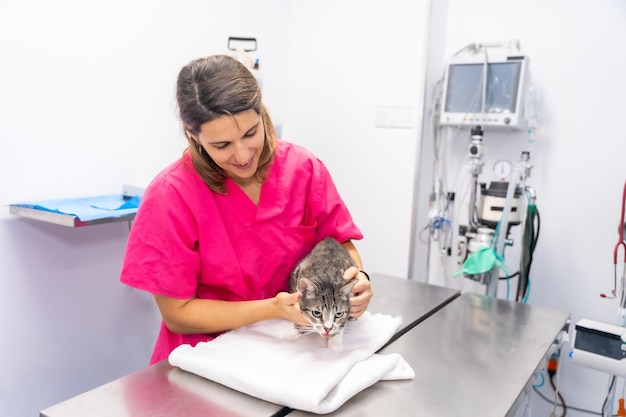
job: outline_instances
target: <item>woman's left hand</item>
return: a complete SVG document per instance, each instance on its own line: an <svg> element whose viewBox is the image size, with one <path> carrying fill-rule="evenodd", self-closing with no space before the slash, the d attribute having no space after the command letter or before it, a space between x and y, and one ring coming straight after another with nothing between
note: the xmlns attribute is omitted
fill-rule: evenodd
<svg viewBox="0 0 626 417"><path fill-rule="evenodd" d="M350 313L350 317L357 318L361 316L366 311L373 294L370 282L364 274L359 271L356 267L349 267L344 273L343 278L347 281L357 278L358 280L352 291L352 296L350 299L351 306Z"/></svg>

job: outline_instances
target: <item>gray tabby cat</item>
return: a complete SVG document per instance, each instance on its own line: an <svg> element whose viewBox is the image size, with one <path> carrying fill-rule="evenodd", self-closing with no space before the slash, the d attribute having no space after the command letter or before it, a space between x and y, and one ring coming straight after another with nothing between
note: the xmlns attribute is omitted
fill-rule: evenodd
<svg viewBox="0 0 626 417"><path fill-rule="evenodd" d="M289 337L294 339L302 335L315 332L328 339L327 347L336 351L343 351L343 345L342 338L345 325L349 317L351 292L358 279L347 281L343 278L344 271L350 267L357 267L355 262L344 247L336 240L332 238L326 238L315 246L311 252L303 259L299 263L291 273L290 282L290 292L301 292L300 308L302 313L312 324L308 327L295 326L296 331Z"/></svg>

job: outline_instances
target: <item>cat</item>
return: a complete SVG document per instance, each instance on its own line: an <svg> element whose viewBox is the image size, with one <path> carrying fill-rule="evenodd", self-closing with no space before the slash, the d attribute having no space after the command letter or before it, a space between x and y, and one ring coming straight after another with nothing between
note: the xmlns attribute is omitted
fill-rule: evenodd
<svg viewBox="0 0 626 417"><path fill-rule="evenodd" d="M301 298L299 303L301 312L310 321L311 325L307 327L294 325L295 332L288 336L293 339L309 333L317 333L324 338L328 338L327 347L336 351L343 351L343 332L349 317L351 292L358 279L347 281L343 278L344 271L349 268L358 266L348 252L337 240L329 237L318 243L309 254L304 257L293 270L290 276L290 292L300 292Z"/></svg>

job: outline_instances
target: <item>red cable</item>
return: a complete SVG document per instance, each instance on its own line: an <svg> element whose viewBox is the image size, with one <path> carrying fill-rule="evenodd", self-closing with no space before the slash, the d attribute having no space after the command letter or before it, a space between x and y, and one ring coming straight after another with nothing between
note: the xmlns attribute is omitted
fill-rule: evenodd
<svg viewBox="0 0 626 417"><path fill-rule="evenodd" d="M612 291L612 297L608 297L605 293L600 294L601 297L606 298L615 298L616 294L617 280L617 260L619 248L621 245L624 249L624 262L626 265L626 242L624 242L624 230L625 226L624 221L626 209L626 182L625 182L623 191L622 200L622 204L620 220L619 227L619 239L614 248L613 259L614 257L614 288Z"/></svg>
<svg viewBox="0 0 626 417"><path fill-rule="evenodd" d="M626 244L624 241L624 220L626 208L626 183L625 181L622 199L622 207L620 220L619 227L619 240L616 245L614 249L614 264L617 265L617 255L619 246L623 246L625 251L624 258L624 262L626 262Z"/></svg>

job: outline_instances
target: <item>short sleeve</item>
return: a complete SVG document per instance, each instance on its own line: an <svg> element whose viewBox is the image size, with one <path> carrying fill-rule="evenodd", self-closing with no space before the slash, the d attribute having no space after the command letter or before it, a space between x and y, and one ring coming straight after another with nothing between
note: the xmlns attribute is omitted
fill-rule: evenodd
<svg viewBox="0 0 626 417"><path fill-rule="evenodd" d="M176 189L164 179L154 180L145 192L136 217L131 227L120 278L121 282L141 290L174 298L190 298L196 294L197 278L200 272L200 259L198 253L198 241L196 220Z"/></svg>

